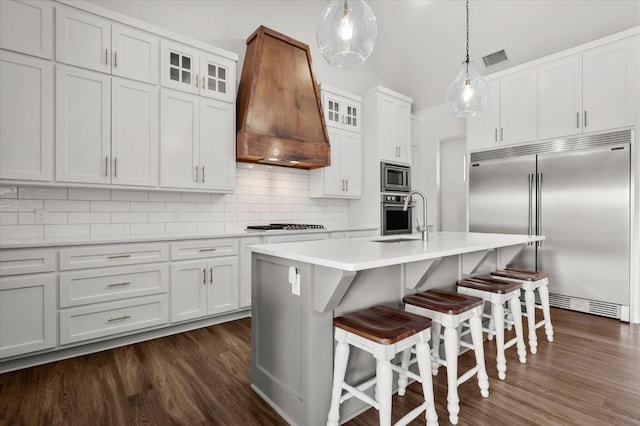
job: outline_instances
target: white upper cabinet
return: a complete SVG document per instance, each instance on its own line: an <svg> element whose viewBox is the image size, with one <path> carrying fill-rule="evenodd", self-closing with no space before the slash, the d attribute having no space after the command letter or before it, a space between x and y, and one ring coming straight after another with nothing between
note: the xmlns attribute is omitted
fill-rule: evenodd
<svg viewBox="0 0 640 426"><path fill-rule="evenodd" d="M57 68L56 161L56 180L66 182L112 184L140 186L156 186L158 181L158 118L159 112L158 87L125 79L113 78L103 74L59 64Z"/></svg>
<svg viewBox="0 0 640 426"><path fill-rule="evenodd" d="M231 191L235 186L235 154L233 142L235 127L234 123L235 109L233 104L208 99L180 92L162 89L161 106L161 178L160 185L164 187L202 189L208 189L223 192Z"/></svg>
<svg viewBox="0 0 640 426"><path fill-rule="evenodd" d="M48 1L12 0L1 0L0 5L0 48L11 50L47 59L52 59L53 53L53 3Z"/></svg>
<svg viewBox="0 0 640 426"><path fill-rule="evenodd" d="M64 182L109 183L111 170L110 153L111 77L100 73L58 64L56 72L56 180Z"/></svg>
<svg viewBox="0 0 640 426"><path fill-rule="evenodd" d="M235 102L235 86L236 62L227 58L204 52L200 52L200 71L199 75L200 83L200 94L210 98L222 100L228 102Z"/></svg>
<svg viewBox="0 0 640 426"><path fill-rule="evenodd" d="M156 86L115 77L112 80L112 120L111 161L112 165L111 176L111 183L116 184L142 186L156 186L158 182L159 148L159 90Z"/></svg>
<svg viewBox="0 0 640 426"><path fill-rule="evenodd" d="M113 51L112 66L112 74L119 76L150 83L157 84L159 80L159 41L157 37L146 32L135 29L127 26L114 24L112 27L112 47Z"/></svg>
<svg viewBox="0 0 640 426"><path fill-rule="evenodd" d="M411 164L411 103L403 99L398 98L385 93L378 93L378 125L380 126L379 155L381 160L386 161Z"/></svg>
<svg viewBox="0 0 640 426"><path fill-rule="evenodd" d="M360 198L362 190L362 146L360 134L347 131L342 131L332 128L328 128L328 132L331 146L331 165L327 167L316 169L310 171L310 195L313 199L317 197L336 198Z"/></svg>
<svg viewBox="0 0 640 426"><path fill-rule="evenodd" d="M58 6L56 10L56 61L107 73L111 73L110 40L111 25L109 21L91 14L77 10Z"/></svg>
<svg viewBox="0 0 640 426"><path fill-rule="evenodd" d="M584 115L582 122L584 132L598 131L603 129L620 127L634 124L638 91L637 83L639 70L638 63L640 52L640 37L636 36L587 51L583 56L583 91L582 95Z"/></svg>
<svg viewBox="0 0 640 426"><path fill-rule="evenodd" d="M544 139L574 134L582 131L582 55L574 55L542 65L539 69L539 138Z"/></svg>
<svg viewBox="0 0 640 426"><path fill-rule="evenodd" d="M486 108L475 116L467 119L468 132L468 149L479 149L511 144L517 144L536 140L537 134L537 72L535 68L511 74L499 79L489 81L489 99Z"/></svg>
<svg viewBox="0 0 640 426"><path fill-rule="evenodd" d="M332 127L348 130L356 132L360 132L361 118L361 101L360 97L328 87L325 85L321 85L323 107L326 125Z"/></svg>
<svg viewBox="0 0 640 426"><path fill-rule="evenodd" d="M331 166L310 170L310 197L343 198L360 198L362 190L362 145L360 132L361 120L361 97L330 87L320 84L325 119L331 147Z"/></svg>
<svg viewBox="0 0 640 426"><path fill-rule="evenodd" d="M539 125L540 139L550 138L633 125L635 112L634 97L629 95L634 93L634 76L637 76L638 37L632 37L591 49L579 54L553 61L540 67L539 84L539 102L540 118Z"/></svg>
<svg viewBox="0 0 640 426"><path fill-rule="evenodd" d="M235 109L234 104L201 98L199 109L200 113L199 122L199 164L201 171L199 188L204 189L227 191L232 191L235 186L235 146L233 138L235 134Z"/></svg>
<svg viewBox="0 0 640 426"><path fill-rule="evenodd" d="M56 60L68 64L155 84L158 82L159 52L159 38L150 34L127 26L114 23L106 19L78 10L62 7L56 7Z"/></svg>
<svg viewBox="0 0 640 426"><path fill-rule="evenodd" d="M48 181L52 179L53 157L53 64L49 61L0 50L0 179L18 179Z"/></svg>
<svg viewBox="0 0 640 426"><path fill-rule="evenodd" d="M175 91L163 90L161 94L161 147L160 186L178 188L197 188L199 184L199 167L198 163L199 135L199 97Z"/></svg>
<svg viewBox="0 0 640 426"><path fill-rule="evenodd" d="M204 52L189 46L163 39L162 43L161 66L161 82L162 86L228 102L235 102L235 61L212 53Z"/></svg>

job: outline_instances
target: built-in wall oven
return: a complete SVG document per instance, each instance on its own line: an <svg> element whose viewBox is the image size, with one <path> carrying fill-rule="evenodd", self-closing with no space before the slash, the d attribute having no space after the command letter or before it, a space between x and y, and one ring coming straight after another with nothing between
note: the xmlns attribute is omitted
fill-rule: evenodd
<svg viewBox="0 0 640 426"><path fill-rule="evenodd" d="M410 166L400 165L391 163L381 162L380 166L381 172L380 174L381 178L381 193L392 192L399 192L408 193L411 189L411 177Z"/></svg>
<svg viewBox="0 0 640 426"><path fill-rule="evenodd" d="M381 235L408 234L412 233L412 216L413 206L411 203L406 211L402 210L407 196L400 194L382 194L381 199Z"/></svg>

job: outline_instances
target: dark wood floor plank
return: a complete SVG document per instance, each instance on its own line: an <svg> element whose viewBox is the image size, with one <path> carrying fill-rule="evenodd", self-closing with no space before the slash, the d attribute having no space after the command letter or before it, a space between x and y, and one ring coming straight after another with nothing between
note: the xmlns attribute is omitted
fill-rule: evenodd
<svg viewBox="0 0 640 426"><path fill-rule="evenodd" d="M243 426L286 425L285 421L250 388L250 319L245 319L98 353L0 375L0 426L61 425L239 425ZM481 398L475 378L460 386L460 426L507 425L605 425L640 426L640 326L569 311L551 309L555 332L554 343L547 342L543 330L538 330L539 346L537 355L528 354L526 364L520 364L515 349L507 350L507 379L498 380L495 364L495 341L485 341L485 355L490 384L490 398ZM421 402L421 386L415 383L409 386L404 397L393 396L393 418L394 422ZM446 371L442 368L434 379L436 407L441 426L449 423L446 407ZM346 424L350 426L377 425L377 412L372 408ZM468 352L459 357L459 370L474 366L473 354ZM411 425L424 425L424 417L419 417Z"/></svg>

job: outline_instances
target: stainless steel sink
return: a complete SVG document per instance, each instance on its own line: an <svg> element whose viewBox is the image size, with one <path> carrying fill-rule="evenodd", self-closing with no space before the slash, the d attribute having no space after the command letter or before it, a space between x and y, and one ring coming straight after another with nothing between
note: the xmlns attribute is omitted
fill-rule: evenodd
<svg viewBox="0 0 640 426"><path fill-rule="evenodd" d="M420 239L412 238L396 238L394 239L375 240L372 242L387 243L400 243L408 241L420 241Z"/></svg>

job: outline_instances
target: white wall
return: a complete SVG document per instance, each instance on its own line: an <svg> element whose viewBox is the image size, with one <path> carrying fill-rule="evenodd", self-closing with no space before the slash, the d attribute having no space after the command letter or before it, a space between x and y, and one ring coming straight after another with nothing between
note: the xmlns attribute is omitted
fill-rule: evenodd
<svg viewBox="0 0 640 426"><path fill-rule="evenodd" d="M428 201L428 218L430 223L437 225L438 199L438 152L439 140L466 135L466 120L455 118L445 104L415 112L414 116L418 119L414 122L417 127L415 134L418 138L413 164L415 171L414 189L418 189L424 192Z"/></svg>
<svg viewBox="0 0 640 426"><path fill-rule="evenodd" d="M329 228L340 228L348 226L348 200L309 199L308 171L242 163L238 163L236 188L233 194L226 195L201 193L134 191L71 188L0 186L0 240L6 240L26 238L61 237L144 234L187 233L211 233L218 234L242 232L247 224L260 224L279 222L322 224ZM35 224L35 209L43 209L47 211L48 220L46 224Z"/></svg>

